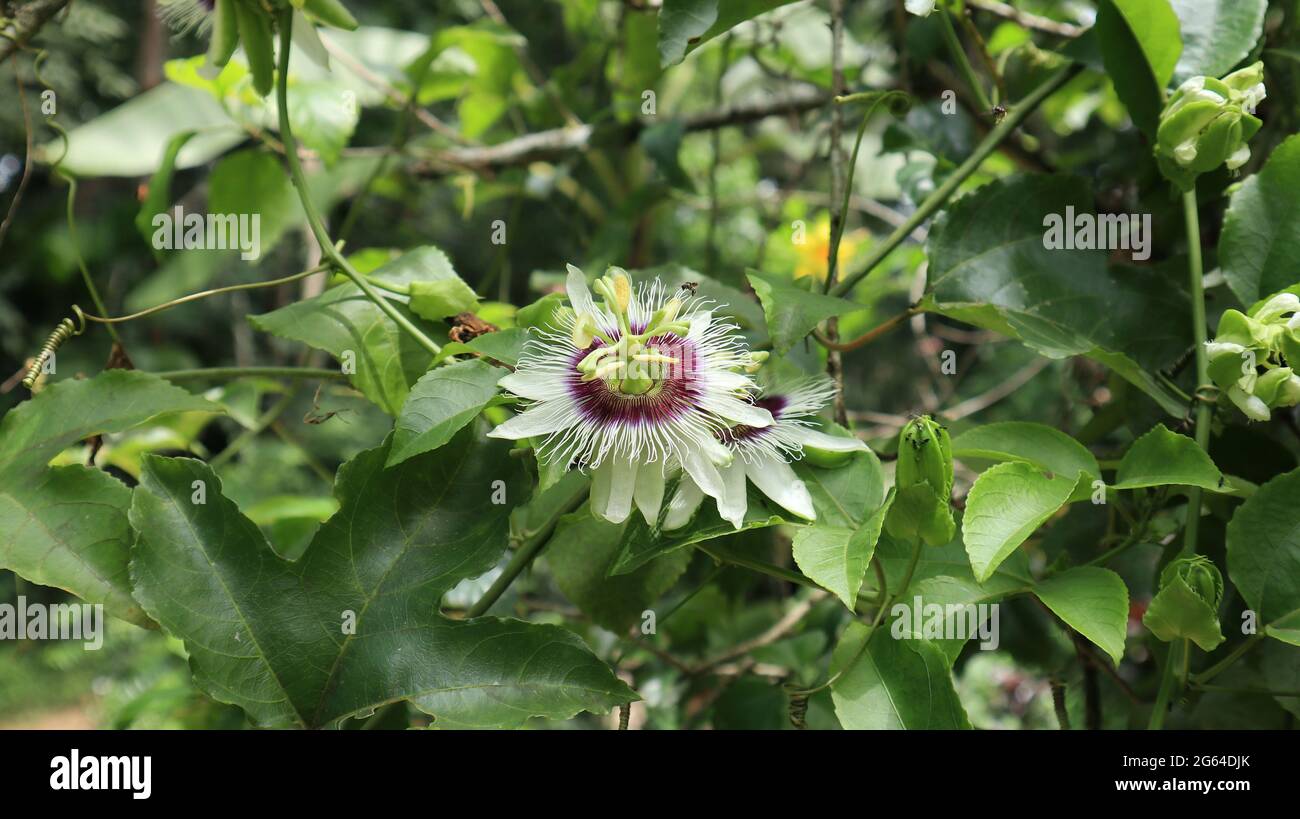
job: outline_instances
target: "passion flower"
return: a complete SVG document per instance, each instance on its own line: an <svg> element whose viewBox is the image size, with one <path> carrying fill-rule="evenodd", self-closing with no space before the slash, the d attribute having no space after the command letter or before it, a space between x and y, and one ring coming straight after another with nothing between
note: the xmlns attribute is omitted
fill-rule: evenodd
<svg viewBox="0 0 1300 819"><path fill-rule="evenodd" d="M715 498L720 516L740 529L747 510L747 480L770 499L795 515L810 520L816 520L816 513L808 490L788 463L810 450L826 453L848 453L868 450L867 446L857 439L830 435L815 428L811 419L834 398L836 391L832 381L825 377L812 377L764 390L755 402L757 406L770 413L775 423L762 427L740 424L721 431L718 438L734 456L730 464L720 468L724 489L720 496L708 491L685 474L670 504L663 526L667 531L687 525L707 493Z"/></svg>
<svg viewBox="0 0 1300 819"><path fill-rule="evenodd" d="M773 425L772 413L750 401L755 385L750 373L758 365L734 325L716 316L706 301L683 291L671 293L658 281L635 288L626 273L617 267L593 284L599 303L593 297L582 271L570 264L566 287L570 307L557 308L547 329L532 328L515 372L502 378L499 385L529 402L522 412L494 429L490 436L510 439L539 438L538 458L592 471L591 510L612 523L627 520L634 502L649 524L657 521L668 477L681 470L692 485L720 501L725 495L724 473L733 461L733 451L721 441L725 431L739 426L758 430Z"/></svg>

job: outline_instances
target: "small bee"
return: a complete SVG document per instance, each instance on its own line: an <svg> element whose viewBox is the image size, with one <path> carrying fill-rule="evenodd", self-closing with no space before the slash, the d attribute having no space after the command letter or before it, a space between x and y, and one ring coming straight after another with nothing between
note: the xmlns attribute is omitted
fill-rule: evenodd
<svg viewBox="0 0 1300 819"><path fill-rule="evenodd" d="M699 282L687 281L680 284L680 289L693 296L695 295L699 286Z"/></svg>
<svg viewBox="0 0 1300 819"><path fill-rule="evenodd" d="M1000 105L995 105L992 110L992 114L995 124L1000 124L1005 118L1008 112L1004 106Z"/></svg>

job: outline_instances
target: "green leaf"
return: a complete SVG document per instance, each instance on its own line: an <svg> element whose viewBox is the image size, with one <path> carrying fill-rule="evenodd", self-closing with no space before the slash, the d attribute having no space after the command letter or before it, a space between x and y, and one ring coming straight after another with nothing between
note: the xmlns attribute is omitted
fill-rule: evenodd
<svg viewBox="0 0 1300 819"><path fill-rule="evenodd" d="M1123 580L1115 572L1097 567L1077 567L1061 572L1038 584L1034 592L1040 600L1067 624L1106 652L1117 666L1123 658L1129 611L1129 594Z"/></svg>
<svg viewBox="0 0 1300 819"><path fill-rule="evenodd" d="M942 546L924 546L912 575L912 581L908 588L900 587L914 552L914 545L891 537L886 533L880 537L873 560L879 562L885 573L889 590L900 595L905 595L929 579L947 577L975 584L990 596L1000 596L1027 591L1035 582L1030 575L1027 556L1024 551L1016 551L1000 564L985 582L976 581L962 538L956 537L951 542ZM878 592L873 573L868 573L869 588Z"/></svg>
<svg viewBox="0 0 1300 819"><path fill-rule="evenodd" d="M960 654L967 640L977 637L989 643L987 650L996 650L999 639L999 614L989 605L1008 596L1007 592L993 590L966 578L939 575L926 578L913 584L913 595L899 602L908 607L910 622L896 619L892 626L900 632L908 626L914 636L926 639L943 651L950 666ZM986 623L992 613L993 619L992 627L986 627ZM927 610L932 605L940 608Z"/></svg>
<svg viewBox="0 0 1300 819"><path fill-rule="evenodd" d="M414 456L443 446L459 431L472 421L498 393L497 382L505 372L481 360L468 360L436 368L422 376L411 389L396 421L387 466L392 467Z"/></svg>
<svg viewBox="0 0 1300 819"><path fill-rule="evenodd" d="M329 289L320 295L249 319L257 328L281 337L296 340L331 353L347 368L350 363L355 370L347 374L353 384L369 399L390 415L398 414L413 383L429 369L432 356L364 295L356 285L347 283ZM445 255L435 247L420 247L375 270L373 276L384 281L400 285L455 276ZM411 315L399 296L389 300L428 335L435 338L445 335L445 329L438 329Z"/></svg>
<svg viewBox="0 0 1300 819"><path fill-rule="evenodd" d="M1096 27L1105 66L1117 93L1128 109L1134 123L1150 138L1154 138L1165 97L1165 91L1172 78L1182 50L1179 21L1168 0L1099 0Z"/></svg>
<svg viewBox="0 0 1300 819"><path fill-rule="evenodd" d="M318 82L292 83L288 91L290 124L293 133L303 144L317 152L326 166L333 166L350 140L359 119L360 105L353 91L336 82Z"/></svg>
<svg viewBox="0 0 1300 819"><path fill-rule="evenodd" d="M136 217L135 224L145 242L151 243L155 230L153 223L154 217L164 211L172 201L171 186L178 154L187 142L196 135L197 131L183 131L172 137L164 151L160 165L151 178L148 184L146 197Z"/></svg>
<svg viewBox="0 0 1300 819"><path fill-rule="evenodd" d="M855 529L874 516L886 500L886 480L878 457L871 451L854 453L848 463L832 468L821 468L802 460L793 463L792 467L809 492L817 517L817 525ZM843 429L827 423L822 429L829 435Z"/></svg>
<svg viewBox="0 0 1300 819"><path fill-rule="evenodd" d="M638 142L643 150L653 161L659 172L672 187L694 193L695 187L689 176L682 167L679 160L679 152L685 132L684 123L678 119L657 124L643 130L638 138Z"/></svg>
<svg viewBox="0 0 1300 819"><path fill-rule="evenodd" d="M528 337L527 330L516 327L485 333L472 339L468 343L450 342L442 347L442 351L435 359L434 364L439 363L447 357L455 355L475 354L513 367L517 365L521 353Z"/></svg>
<svg viewBox="0 0 1300 819"><path fill-rule="evenodd" d="M1221 491L1225 484L1222 474L1207 454L1189 437L1175 433L1159 424L1133 443L1119 464L1114 489L1130 489L1168 485L1198 486L1213 491Z"/></svg>
<svg viewBox="0 0 1300 819"><path fill-rule="evenodd" d="M478 295L462 280L457 276L453 278L431 281L415 281L410 284L410 306L413 312L427 319L435 321L474 310L478 303Z"/></svg>
<svg viewBox="0 0 1300 819"><path fill-rule="evenodd" d="M857 597L867 568L873 556L889 504L888 499L855 529L824 526L808 526L797 531L793 539L793 556L801 571L808 577L836 595L851 611L855 609Z"/></svg>
<svg viewBox="0 0 1300 819"><path fill-rule="evenodd" d="M107 113L69 131L67 153L60 167L81 177L109 176L124 177L146 176L157 170L171 140L183 132L192 131L197 133L178 153L175 163L176 169L186 169L208 162L246 140L248 135L208 92L165 81L158 86L142 93ZM40 146L38 153L41 161L51 162L63 152L62 139L55 139Z"/></svg>
<svg viewBox="0 0 1300 819"><path fill-rule="evenodd" d="M883 625L873 633L863 624L853 621L848 627L833 653L831 675L846 669L831 687L836 714L844 729L970 729L970 723L953 686L946 654L937 646L923 639L895 639Z"/></svg>
<svg viewBox="0 0 1300 819"><path fill-rule="evenodd" d="M1227 563L1229 576L1248 605L1257 615L1260 623L1279 629L1300 629L1300 470L1294 470L1269 480L1238 508L1227 526Z"/></svg>
<svg viewBox="0 0 1300 819"><path fill-rule="evenodd" d="M1262 33L1264 19L1268 4L1267 0L1169 0L1179 20L1183 49L1174 73L1174 83L1180 83L1193 76L1222 77L1250 54Z"/></svg>
<svg viewBox="0 0 1300 819"><path fill-rule="evenodd" d="M662 532L647 524L641 516L635 514L624 529L617 556L608 570L610 577L634 571L652 560L692 545L739 532L768 527L786 522L780 510L769 509L757 490L750 488L746 514L739 529L719 516L713 499L706 497L695 517L689 524L679 529Z"/></svg>
<svg viewBox="0 0 1300 819"><path fill-rule="evenodd" d="M1052 359L1084 354L1107 366L1152 397L1169 414L1182 418L1186 404L1159 383L1152 373L1176 360L1192 344L1190 330L1175 322L1152 322L1151 316L1188 314L1187 296L1170 285L1164 271L1153 267L1107 267L1105 251L1046 248L1053 220L1059 218L1063 231L1073 229L1064 222L1069 213L1092 215L1094 197L1088 182L1077 177L1033 175L992 182L954 202L929 235L929 289L923 308L1015 338Z"/></svg>
<svg viewBox="0 0 1300 819"><path fill-rule="evenodd" d="M426 371L433 357L390 319L352 283L332 287L318 296L291 304L270 313L249 317L255 327L278 336L299 341L333 354L345 368L354 367L348 378L366 397L390 415L397 415L406 399L410 386ZM398 311L405 311L404 305L396 304Z"/></svg>
<svg viewBox="0 0 1300 819"><path fill-rule="evenodd" d="M131 570L136 598L168 631L184 640L197 686L217 700L240 706L260 725L322 727L402 699L434 717L435 725L457 727L516 727L532 716L566 718L582 710L603 711L636 698L572 633L559 627L493 618L453 621L438 614L439 598L460 580L483 573L496 564L506 547L506 508L493 503L493 481L506 481L508 499L527 492L520 463L507 455L508 445L486 441L468 429L447 446L385 470L388 444L362 453L341 468L335 490L341 509L323 525L302 558L293 563L277 558L255 526L220 491L220 481L203 462L149 457L130 512L140 537L133 551ZM193 481L207 485L206 504L191 503Z"/></svg>
<svg viewBox="0 0 1300 819"><path fill-rule="evenodd" d="M977 581L983 582L991 576L996 567L1066 503L1073 493L1077 479L1056 475L1050 477L1032 465L1018 462L1007 462L993 467L981 474L969 492L962 524L963 539Z"/></svg>
<svg viewBox="0 0 1300 819"><path fill-rule="evenodd" d="M151 375L131 370L108 370L88 380L60 380L8 412L0 422L0 541L0 565L35 583L64 589L91 603L102 603L109 613L142 626L151 622L130 595L127 565L131 534L126 517L131 490L107 473L77 465L47 469L47 464L66 448L94 435L119 432L147 422L164 413L187 411L221 412L221 408Z"/></svg>
<svg viewBox="0 0 1300 819"><path fill-rule="evenodd" d="M258 238L260 257L264 259L289 227L305 219L300 202L279 159L268 151L249 149L236 152L222 158L215 166L209 178L208 209L210 213L244 215L259 219ZM210 250L201 250L201 254L208 255Z"/></svg>
<svg viewBox="0 0 1300 819"><path fill-rule="evenodd" d="M820 293L812 292L792 283L752 271L746 275L762 305L772 343L777 353L783 354L805 338L818 324L829 318L865 309L864 305Z"/></svg>
<svg viewBox="0 0 1300 819"><path fill-rule="evenodd" d="M1166 642L1185 638L1193 640L1203 651L1210 652L1224 641L1216 611L1203 599L1179 576L1175 574L1151 601L1143 617L1143 624L1159 639Z"/></svg>
<svg viewBox="0 0 1300 819"><path fill-rule="evenodd" d="M628 524L613 524L592 515L584 508L576 513L563 517L552 538L544 556L562 593L597 624L618 634L623 634L642 619L643 613L674 585L690 563L691 553L684 550L673 552L645 563L632 572L611 576L606 575L618 553L622 531Z"/></svg>
<svg viewBox="0 0 1300 819"><path fill-rule="evenodd" d="M661 65L665 67L679 63L685 55L744 21L795 0L664 0L659 15L659 49Z"/></svg>
<svg viewBox="0 0 1300 819"><path fill-rule="evenodd" d="M1300 199L1294 194L1300 187L1300 135L1292 135L1276 147L1259 173L1245 180L1233 195L1225 216L1219 250L1220 265L1229 286L1241 301L1248 305L1294 284L1300 267Z"/></svg>
<svg viewBox="0 0 1300 819"><path fill-rule="evenodd" d="M1065 477L1077 477L1081 472L1092 478L1100 478L1101 473L1096 458L1080 443L1058 429L1039 423L1013 421L987 424L972 428L952 440L953 457L958 458L984 459L998 461L1019 461L1031 464L1051 473Z"/></svg>

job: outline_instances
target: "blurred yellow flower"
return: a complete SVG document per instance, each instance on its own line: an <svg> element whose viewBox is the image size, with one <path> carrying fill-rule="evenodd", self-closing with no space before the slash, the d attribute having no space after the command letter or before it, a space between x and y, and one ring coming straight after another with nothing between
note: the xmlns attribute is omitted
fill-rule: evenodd
<svg viewBox="0 0 1300 819"><path fill-rule="evenodd" d="M831 239L830 218L828 213L823 212L807 229L802 242L798 241L800 237L796 233L794 246L797 258L794 274L795 278L811 277L823 282L826 278ZM867 230L862 228L847 232L842 236L838 252L838 267L842 271L848 261L852 259L869 234Z"/></svg>

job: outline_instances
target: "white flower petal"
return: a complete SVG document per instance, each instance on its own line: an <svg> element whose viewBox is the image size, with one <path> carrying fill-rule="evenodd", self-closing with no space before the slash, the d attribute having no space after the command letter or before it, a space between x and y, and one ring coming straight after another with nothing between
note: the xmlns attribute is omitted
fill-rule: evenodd
<svg viewBox="0 0 1300 819"><path fill-rule="evenodd" d="M663 526L664 531L678 529L688 524L703 500L704 494L688 474L684 474L679 482L677 490L669 503Z"/></svg>
<svg viewBox="0 0 1300 819"><path fill-rule="evenodd" d="M747 495L745 478L746 470L742 460L736 459L733 463L720 469L724 492L716 498L719 515L724 519L732 523L735 528L741 528L747 509Z"/></svg>
<svg viewBox="0 0 1300 819"><path fill-rule="evenodd" d="M624 459L608 459L593 471L591 494L591 509L594 514L613 523L623 523L630 515L634 491L637 483L637 466Z"/></svg>
<svg viewBox="0 0 1300 819"><path fill-rule="evenodd" d="M762 428L770 426L774 423L771 413L767 410L744 401L729 396L707 395L701 399L701 407L734 422L757 428Z"/></svg>
<svg viewBox="0 0 1300 819"><path fill-rule="evenodd" d="M809 520L816 520L816 514L810 495L806 487L789 465L777 459L756 459L746 464L744 468L749 480L767 496L792 513Z"/></svg>
<svg viewBox="0 0 1300 819"><path fill-rule="evenodd" d="M649 525L655 525L662 505L666 481L663 473L662 464L655 462L642 463L637 472L633 497L636 505Z"/></svg>
<svg viewBox="0 0 1300 819"><path fill-rule="evenodd" d="M499 386L519 396L530 399L543 401L553 399L564 395L566 391L562 378L557 377L555 373L535 370L529 371L518 370L503 377L497 382Z"/></svg>
<svg viewBox="0 0 1300 819"><path fill-rule="evenodd" d="M568 402L557 401L531 408L501 424L488 433L489 437L512 439L518 439L549 434L567 428L575 423L576 416Z"/></svg>
<svg viewBox="0 0 1300 819"><path fill-rule="evenodd" d="M790 432L791 436L803 445L830 452L868 451L869 447L859 439L830 435L817 430L801 427L794 427Z"/></svg>
<svg viewBox="0 0 1300 819"><path fill-rule="evenodd" d="M580 315L585 314L595 315L596 311L594 302L587 286L585 276L581 270L569 263L567 269L566 290L569 300L575 311Z"/></svg>
<svg viewBox="0 0 1300 819"><path fill-rule="evenodd" d="M683 466L696 485L706 494L715 498L720 498L724 491L723 479L715 465L707 457L697 450L689 450L682 455Z"/></svg>

